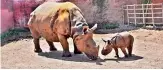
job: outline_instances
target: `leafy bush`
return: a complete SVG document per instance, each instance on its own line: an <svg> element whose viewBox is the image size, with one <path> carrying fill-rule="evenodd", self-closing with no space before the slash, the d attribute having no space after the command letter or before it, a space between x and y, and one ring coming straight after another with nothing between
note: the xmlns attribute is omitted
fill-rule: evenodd
<svg viewBox="0 0 163 70"><path fill-rule="evenodd" d="M106 24L102 27L105 29L114 29L119 27L119 24L115 24L111 23L112 24Z"/></svg>

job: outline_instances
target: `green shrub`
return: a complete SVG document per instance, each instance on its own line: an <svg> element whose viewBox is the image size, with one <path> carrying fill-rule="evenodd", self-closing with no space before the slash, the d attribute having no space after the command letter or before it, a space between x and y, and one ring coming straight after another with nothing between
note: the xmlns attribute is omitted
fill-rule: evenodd
<svg viewBox="0 0 163 70"><path fill-rule="evenodd" d="M2 40L8 37L15 36L19 35L20 32L26 32L26 30L20 29L9 29L8 31L3 33L0 35L1 39Z"/></svg>
<svg viewBox="0 0 163 70"><path fill-rule="evenodd" d="M112 24L106 24L102 27L105 29L114 29L119 27L119 24L115 23L117 24L110 23Z"/></svg>
<svg viewBox="0 0 163 70"><path fill-rule="evenodd" d="M142 4L149 4L153 1L150 0L142 0Z"/></svg>

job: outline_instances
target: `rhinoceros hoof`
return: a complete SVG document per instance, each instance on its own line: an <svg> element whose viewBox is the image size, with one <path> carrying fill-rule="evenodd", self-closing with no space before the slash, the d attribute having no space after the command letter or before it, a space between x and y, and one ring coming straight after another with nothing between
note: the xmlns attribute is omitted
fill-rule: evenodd
<svg viewBox="0 0 163 70"><path fill-rule="evenodd" d="M50 48L50 51L57 51L57 49L55 48Z"/></svg>
<svg viewBox="0 0 163 70"><path fill-rule="evenodd" d="M74 54L82 54L82 52L78 51L74 51Z"/></svg>
<svg viewBox="0 0 163 70"><path fill-rule="evenodd" d="M43 51L40 49L35 49L34 52L39 53Z"/></svg>
<svg viewBox="0 0 163 70"><path fill-rule="evenodd" d="M70 52L64 52L62 56L63 57L71 57L72 56Z"/></svg>
<svg viewBox="0 0 163 70"><path fill-rule="evenodd" d="M126 55L125 54L125 58L128 58L130 56Z"/></svg>
<svg viewBox="0 0 163 70"><path fill-rule="evenodd" d="M132 57L132 54L129 54L129 57Z"/></svg>
<svg viewBox="0 0 163 70"><path fill-rule="evenodd" d="M115 56L117 58L121 58L119 56Z"/></svg>

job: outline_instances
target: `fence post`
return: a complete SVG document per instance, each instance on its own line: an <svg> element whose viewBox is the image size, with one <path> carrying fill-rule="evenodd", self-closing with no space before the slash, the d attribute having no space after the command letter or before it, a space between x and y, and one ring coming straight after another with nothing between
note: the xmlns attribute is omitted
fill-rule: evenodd
<svg viewBox="0 0 163 70"><path fill-rule="evenodd" d="M127 17L128 26L130 24L129 20L129 16L128 5L126 5Z"/></svg>
<svg viewBox="0 0 163 70"><path fill-rule="evenodd" d="M136 7L136 4L134 4L134 20L135 26L137 26L137 22L136 19L137 21L136 14L136 9L135 11Z"/></svg>
<svg viewBox="0 0 163 70"><path fill-rule="evenodd" d="M144 8L144 4L142 4L142 9L143 17L143 21L144 27L146 27L145 18Z"/></svg>
<svg viewBox="0 0 163 70"><path fill-rule="evenodd" d="M152 10L151 8L152 16L152 20L153 28L155 28L154 18L154 14L153 3L151 3L151 6Z"/></svg>
<svg viewBox="0 0 163 70"><path fill-rule="evenodd" d="M122 15L123 19L123 24L125 24L125 5L122 6L123 12L123 17Z"/></svg>
<svg viewBox="0 0 163 70"><path fill-rule="evenodd" d="M163 2L162 4L162 24L163 22Z"/></svg>

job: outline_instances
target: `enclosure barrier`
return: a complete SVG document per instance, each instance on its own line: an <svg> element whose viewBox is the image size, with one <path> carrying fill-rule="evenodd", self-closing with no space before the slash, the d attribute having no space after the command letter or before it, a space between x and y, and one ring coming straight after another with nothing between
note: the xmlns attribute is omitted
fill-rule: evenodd
<svg viewBox="0 0 163 70"><path fill-rule="evenodd" d="M144 24L145 27L147 23L148 24L152 24L154 28L156 24L163 24L163 3L153 4L153 3L151 4L141 4L127 5L124 6L124 10L126 13L126 17L128 25L131 23L134 23L135 25L140 24Z"/></svg>

